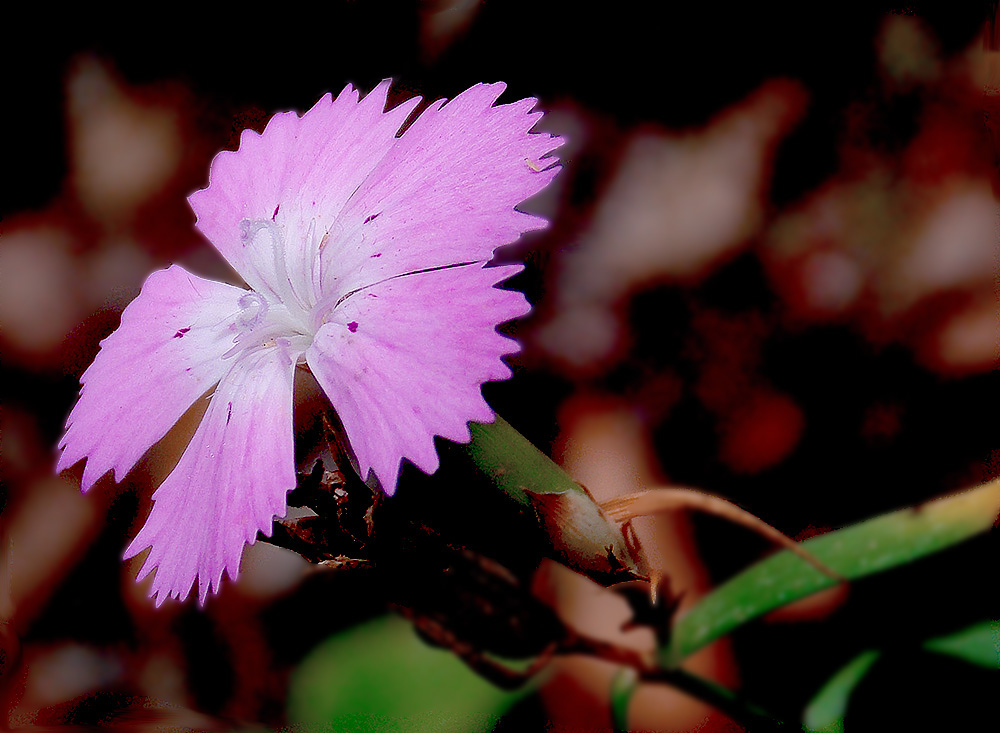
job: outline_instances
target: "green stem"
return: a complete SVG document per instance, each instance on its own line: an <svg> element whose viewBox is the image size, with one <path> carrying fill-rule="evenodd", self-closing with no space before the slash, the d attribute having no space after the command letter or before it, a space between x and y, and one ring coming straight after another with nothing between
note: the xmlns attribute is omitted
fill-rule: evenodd
<svg viewBox="0 0 1000 733"><path fill-rule="evenodd" d="M634 649L618 646L608 642L583 635L577 635L571 644L563 649L564 653L582 654L607 661L620 666L620 670L612 680L611 699L613 725L618 729L627 729L628 706L640 683L661 683L669 685L718 710L748 731L783 731L789 729L787 724L729 689L680 668L673 669L658 667Z"/></svg>
<svg viewBox="0 0 1000 733"><path fill-rule="evenodd" d="M498 487L514 500L533 511L549 538L553 557L570 567L604 583L640 575L638 568L626 549L621 532L606 516L587 491L504 420L498 416L493 424L470 423L472 439L466 450L477 466L489 476ZM641 674L642 680L669 684L719 710L748 730L761 731L788 730L782 722L743 700L731 691L678 668L645 670ZM623 679L623 687L617 694L618 708L615 722L624 723L629 696ZM586 651L611 659L622 652L591 640Z"/></svg>
<svg viewBox="0 0 1000 733"><path fill-rule="evenodd" d="M680 668L669 670L661 670L655 674L646 676L647 681L656 681L666 683L715 708L748 731L788 731L792 727L727 688L690 673Z"/></svg>
<svg viewBox="0 0 1000 733"><path fill-rule="evenodd" d="M611 696L612 718L615 732L628 731L628 708L635 693L642 682L657 682L667 684L716 709L748 731L785 731L790 729L784 722L724 687L681 669L659 670L640 676L634 668L626 666L619 669L612 681Z"/></svg>
<svg viewBox="0 0 1000 733"><path fill-rule="evenodd" d="M569 567L605 584L641 577L640 570L625 545L621 531L606 516L587 491L504 420L498 416L492 424L470 423L472 439L465 449L479 468L490 477L497 486L515 501L532 510L549 540L552 556Z"/></svg>
<svg viewBox="0 0 1000 733"><path fill-rule="evenodd" d="M604 584L643 575L624 543L621 531L609 520L587 491L500 417L491 424L470 424L472 440L466 449L473 461L513 500L530 509L549 539L551 557ZM787 730L787 725L741 699L733 692L683 671L679 664L698 649L765 613L837 583L791 552L782 551L753 566L705 596L673 624L669 642L658 651L659 668L642 670L642 679L669 684L713 706L751 730ZM808 552L846 579L857 579L914 561L989 530L994 525L1000 503L1000 478L973 489L875 518L803 542ZM620 680L615 723L623 724L630 694L626 680ZM597 656L613 657L595 650L589 650Z"/></svg>

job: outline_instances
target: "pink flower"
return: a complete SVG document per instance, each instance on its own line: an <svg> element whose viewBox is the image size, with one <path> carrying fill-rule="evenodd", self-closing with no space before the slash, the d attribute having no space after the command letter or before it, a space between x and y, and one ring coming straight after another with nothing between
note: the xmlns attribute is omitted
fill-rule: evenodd
<svg viewBox="0 0 1000 733"><path fill-rule="evenodd" d="M480 393L482 383L511 376L501 357L517 351L516 343L496 333L496 325L523 315L530 309L522 294L493 287L520 270L520 266L484 267L496 248L548 223L513 208L545 186L557 172L549 153L562 141L547 134L528 132L539 118L533 98L493 107L504 84L476 85L451 100L432 103L401 136L397 134L420 100L412 99L385 113L388 80L362 99L350 85L334 100L328 94L302 117L290 112L273 116L262 134L244 130L238 152L221 152L212 163L209 187L189 196L200 230L247 283L249 290L201 278L176 265L151 275L81 379L81 396L67 421L58 471L87 458L81 486L85 492L109 469L119 481L198 399L214 388L205 416L174 470L153 495L154 504L146 523L125 552L126 559L152 547L138 579L156 569L151 591L159 606L168 595L184 599L198 578L200 602L219 587L224 572L235 578L242 550L286 511L285 494L295 486L292 422L293 374L298 364L307 365L339 414L363 477L372 472L387 493L394 493L403 457L430 474L439 467L433 436L468 442L468 421L491 422L495 417Z"/></svg>

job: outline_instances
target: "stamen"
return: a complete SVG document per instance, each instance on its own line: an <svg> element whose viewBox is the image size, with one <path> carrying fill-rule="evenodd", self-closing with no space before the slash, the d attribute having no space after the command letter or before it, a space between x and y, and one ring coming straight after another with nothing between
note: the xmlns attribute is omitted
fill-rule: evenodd
<svg viewBox="0 0 1000 733"><path fill-rule="evenodd" d="M275 289L278 296L287 307L297 306L303 313L308 311L304 294L298 293L295 289L293 281L289 278L284 255L285 247L282 228L273 220L260 220L242 219L240 223L242 238L245 244L254 243L256 252L262 254L266 251L266 246L270 246L274 270L273 277L265 277L265 281ZM258 237L262 232L266 232L270 242L266 244L259 241Z"/></svg>
<svg viewBox="0 0 1000 733"><path fill-rule="evenodd" d="M274 343L285 364L290 365L294 362L291 353L291 343L290 339L284 337L280 337L275 339Z"/></svg>
<svg viewBox="0 0 1000 733"><path fill-rule="evenodd" d="M228 359L237 355L260 349L278 348L287 362L295 359L312 344L312 337L305 329L293 312L280 303L276 303L256 291L247 291L236 300L240 310L215 326L233 332L232 346L221 358Z"/></svg>
<svg viewBox="0 0 1000 733"><path fill-rule="evenodd" d="M267 300L259 294L253 291L249 291L238 299L238 304L241 310L237 317L236 322L242 330L251 331L266 318L269 306Z"/></svg>
<svg viewBox="0 0 1000 733"><path fill-rule="evenodd" d="M269 306L267 299L253 291L248 291L239 298L237 302L240 310L228 327L237 332L233 339L234 346L223 355L222 359L228 359L243 350L248 346L246 342L248 337L263 326L266 322Z"/></svg>

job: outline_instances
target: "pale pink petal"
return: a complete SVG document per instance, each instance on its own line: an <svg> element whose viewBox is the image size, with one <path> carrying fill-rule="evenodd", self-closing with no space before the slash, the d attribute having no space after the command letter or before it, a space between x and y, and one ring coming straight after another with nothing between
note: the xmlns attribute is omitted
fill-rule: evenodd
<svg viewBox="0 0 1000 733"><path fill-rule="evenodd" d="M498 324L524 315L530 309L522 293L491 287L521 270L519 266L484 268L476 264L393 278L350 296L329 317L306 354L307 363L334 406L348 436L363 478L372 469L387 494L395 491L401 458L406 458L429 474L439 466L433 439L435 434L457 442L469 442L468 421L491 422L495 417L480 393L483 381L508 379L510 371L500 357L518 351L517 343L495 332Z"/></svg>
<svg viewBox="0 0 1000 733"><path fill-rule="evenodd" d="M384 114L389 83L387 79L359 102L359 93L349 85L334 101L328 93L300 118L294 111L274 115L261 135L248 129L242 133L239 151L221 151L212 162L209 187L191 194L189 201L196 214L198 228L255 291L285 299L289 282L300 300L310 300L314 266L322 237L331 230L347 201L393 145L397 131L419 101L416 97ZM242 221L272 222L280 229L281 243L270 237L247 238ZM280 255L276 257L271 245L278 246Z"/></svg>
<svg viewBox="0 0 1000 733"><path fill-rule="evenodd" d="M523 232L546 227L546 220L520 212L514 207L541 190L557 173L556 158L549 155L563 140L546 133L529 133L542 114L530 111L537 100L525 99L509 104L492 106L505 87L503 83L475 85L448 102L436 101L413 122L350 200L340 217L343 229L354 234L328 243L321 253L325 292L347 292L398 274L459 263L489 261L497 247L517 240Z"/></svg>
<svg viewBox="0 0 1000 733"><path fill-rule="evenodd" d="M210 591L218 590L224 570L235 579L244 545L255 541L259 529L269 535L274 515L285 515L285 494L295 486L292 425L293 365L278 348L255 350L242 355L220 382L200 426L175 469L153 495L154 504L147 521L124 554L127 559L152 546L139 576L140 580L156 568L151 591L160 605L166 597L186 598L197 578L202 604Z"/></svg>
<svg viewBox="0 0 1000 733"><path fill-rule="evenodd" d="M184 412L220 379L232 364L221 357L232 347L233 333L223 326L240 310L238 301L248 291L198 277L175 265L167 270L155 272L146 281L139 296L123 311L119 328L102 342L100 352L81 378L81 397L68 418L56 470L62 470L87 457L81 488L86 491L106 472L113 469L116 480L121 480L145 452L173 426Z"/></svg>

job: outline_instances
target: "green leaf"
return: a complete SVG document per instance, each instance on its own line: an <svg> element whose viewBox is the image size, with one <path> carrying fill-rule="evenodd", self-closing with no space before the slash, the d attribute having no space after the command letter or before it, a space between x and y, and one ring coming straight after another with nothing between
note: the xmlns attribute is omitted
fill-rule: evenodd
<svg viewBox="0 0 1000 733"><path fill-rule="evenodd" d="M637 671L630 667L621 667L616 672L612 680L610 695L613 729L617 731L628 731L628 709L632 698L639 686L640 680Z"/></svg>
<svg viewBox="0 0 1000 733"><path fill-rule="evenodd" d="M807 540L801 545L816 558L846 578L857 579L901 565L942 550L991 529L1000 508L1000 479L978 487L912 508L907 508ZM823 574L788 550L772 555L718 587L680 617L672 630L668 644L660 650L661 663L668 668L675 666L692 653L743 624L772 610L834 585L837 581Z"/></svg>
<svg viewBox="0 0 1000 733"><path fill-rule="evenodd" d="M929 640L924 643L924 648L930 651L955 657L976 665L995 670L1000 669L1000 620L988 620L970 626L957 632Z"/></svg>
<svg viewBox="0 0 1000 733"><path fill-rule="evenodd" d="M815 733L842 733L844 729L844 717L851 694L882 653L877 650L867 650L856 657L833 675L809 704L805 711L803 721L806 730Z"/></svg>
<svg viewBox="0 0 1000 733"><path fill-rule="evenodd" d="M470 423L472 439L465 449L473 461L503 491L514 500L533 511L548 539L553 557L566 565L603 583L611 583L631 579L642 574L626 548L621 531L606 516L587 491L498 415L492 424Z"/></svg>
<svg viewBox="0 0 1000 733"><path fill-rule="evenodd" d="M419 639L408 622L398 617L386 615L328 638L304 660L292 676L289 692L288 713L291 722L305 725L308 730L355 731L437 731L455 733L490 730L509 707L531 691L530 687L513 692L504 692L480 677L449 651L432 648Z"/></svg>
<svg viewBox="0 0 1000 733"><path fill-rule="evenodd" d="M867 650L856 657L833 675L809 703L805 711L803 721L806 729L812 733L839 733L844 731L844 719L851 695L873 665L884 653L879 650ZM1000 668L1000 621L990 620L974 624L959 631L923 642L924 649L958 658L969 663L995 670Z"/></svg>

